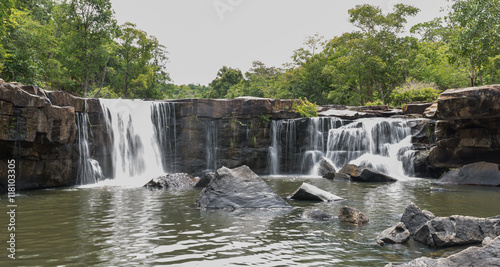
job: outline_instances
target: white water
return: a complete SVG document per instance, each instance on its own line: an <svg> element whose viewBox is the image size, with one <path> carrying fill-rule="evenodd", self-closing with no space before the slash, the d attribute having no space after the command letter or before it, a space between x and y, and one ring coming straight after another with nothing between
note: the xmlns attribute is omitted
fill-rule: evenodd
<svg viewBox="0 0 500 267"><path fill-rule="evenodd" d="M211 171L216 171L220 167L219 160L218 134L217 126L215 121L209 121L204 123L204 128L206 135L206 156L205 154L206 162L206 170Z"/></svg>
<svg viewBox="0 0 500 267"><path fill-rule="evenodd" d="M84 185L97 183L103 176L102 170L98 162L90 157L90 153L88 143L88 129L87 125L88 121L88 117L87 113L76 112L77 121L79 142L79 157L77 179L77 185Z"/></svg>
<svg viewBox="0 0 500 267"><path fill-rule="evenodd" d="M113 171L113 175L110 179L98 184L103 185L131 186L129 187L142 186L151 180L166 173L163 167L160 145L152 118L152 113L155 105L161 104L149 101L115 99L111 100L105 99L100 99L101 104L104 112L108 134L111 138L112 147L110 152Z"/></svg>

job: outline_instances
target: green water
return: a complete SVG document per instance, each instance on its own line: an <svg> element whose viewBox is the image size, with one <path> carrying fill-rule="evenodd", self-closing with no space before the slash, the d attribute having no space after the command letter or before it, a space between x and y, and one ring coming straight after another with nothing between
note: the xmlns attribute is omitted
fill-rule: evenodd
<svg viewBox="0 0 500 267"><path fill-rule="evenodd" d="M3 247L0 254L0 266L163 266L167 265L184 266L383 266L388 263L403 263L422 256L438 257L452 254L464 248L433 250L413 242L403 245L376 246L376 237L379 232L395 224L400 218L406 206L412 202L438 216L457 214L484 217L500 215L500 189L485 187L447 187L451 192L430 192L431 182L427 180L402 181L391 184L365 184L345 182L334 182L321 178L267 177L266 181L280 196L285 197L305 181L345 198L344 202L322 203L288 201L295 209L288 211L198 211L194 204L199 193L198 189L181 191L112 187L74 188L25 192L16 197L16 260L7 258L7 200L3 196L0 201L0 207L4 215L0 217L0 240ZM303 210L318 208L335 215L342 205L354 206L364 212L371 219L368 225L360 227L341 225L337 219L326 222L315 222L301 217Z"/></svg>

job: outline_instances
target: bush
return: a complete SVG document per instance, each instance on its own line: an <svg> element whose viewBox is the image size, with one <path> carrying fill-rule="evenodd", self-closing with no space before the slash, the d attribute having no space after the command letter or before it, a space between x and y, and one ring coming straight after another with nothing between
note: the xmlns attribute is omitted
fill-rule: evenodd
<svg viewBox="0 0 500 267"><path fill-rule="evenodd" d="M390 95L391 101L391 106L402 106L405 104L418 101L423 102L431 102L436 101L438 97L440 92L433 83L424 83L413 80L409 80L402 86L395 89Z"/></svg>
<svg viewBox="0 0 500 267"><path fill-rule="evenodd" d="M316 117L318 116L317 111L317 105L313 103L312 103L305 98L304 99L300 98L301 103L299 104L293 103L292 108L295 112L299 113L302 117Z"/></svg>

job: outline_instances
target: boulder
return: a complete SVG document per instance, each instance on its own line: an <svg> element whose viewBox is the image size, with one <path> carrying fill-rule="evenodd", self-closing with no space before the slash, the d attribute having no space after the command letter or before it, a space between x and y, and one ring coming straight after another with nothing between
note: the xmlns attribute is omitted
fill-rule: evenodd
<svg viewBox="0 0 500 267"><path fill-rule="evenodd" d="M340 222L347 224L361 225L366 224L370 221L369 220L368 218L365 214L358 210L354 208L346 206L345 206L340 209L338 217L339 217Z"/></svg>
<svg viewBox="0 0 500 267"><path fill-rule="evenodd" d="M208 186L208 185L213 178L214 180L215 174L214 172L206 172L202 177L196 184L194 187L200 188L204 188L204 187Z"/></svg>
<svg viewBox="0 0 500 267"><path fill-rule="evenodd" d="M486 85L488 86L453 89L449 89L439 95L438 102L438 106L436 116L440 119L450 120L453 119L473 119L498 117L500 113L500 85Z"/></svg>
<svg viewBox="0 0 500 267"><path fill-rule="evenodd" d="M411 235L404 223L400 222L399 221L396 225L385 230L380 233L377 238L377 243L382 245L385 244L398 244L407 242L410 239Z"/></svg>
<svg viewBox="0 0 500 267"><path fill-rule="evenodd" d="M316 201L330 202L342 200L344 199L328 192L318 188L310 184L304 182L302 185L289 196L287 197L290 199Z"/></svg>
<svg viewBox="0 0 500 267"><path fill-rule="evenodd" d="M444 247L473 244L479 244L487 237L494 238L500 235L500 219L479 218L467 216L454 215L449 217L437 217L430 220L425 223L418 229L416 231L413 236L416 241L431 247Z"/></svg>
<svg viewBox="0 0 500 267"><path fill-rule="evenodd" d="M327 221L332 219L333 217L333 216L321 210L317 209L312 209L314 210L308 210L303 213L303 217L318 221Z"/></svg>
<svg viewBox="0 0 500 267"><path fill-rule="evenodd" d="M244 165L237 168L231 169L224 167L218 169L215 176L209 184L201 191L196 203L199 209L233 209L249 208L253 209L260 208L292 208L289 204L272 191L272 189L256 174L248 166Z"/></svg>
<svg viewBox="0 0 500 267"><path fill-rule="evenodd" d="M317 174L320 176L327 176L335 173L336 171L331 162L325 159L323 159L318 163Z"/></svg>
<svg viewBox="0 0 500 267"><path fill-rule="evenodd" d="M185 173L178 173L174 174L169 174L160 177L154 178L143 187L149 188L160 189L164 188L183 189L187 189L192 188L196 185L196 180L191 176Z"/></svg>
<svg viewBox="0 0 500 267"><path fill-rule="evenodd" d="M464 166L458 170L451 170L445 174L437 181L434 183L442 185L445 184L468 185L479 185L496 186L500 186L500 174L499 165L497 164L485 162L478 162L470 164Z"/></svg>
<svg viewBox="0 0 500 267"><path fill-rule="evenodd" d="M404 213L402 216L400 221L402 222L412 235L424 224L435 217L431 212L424 210L422 211L419 207L412 203L407 207L406 208Z"/></svg>
<svg viewBox="0 0 500 267"><path fill-rule="evenodd" d="M497 237L488 244L481 247L470 247L446 258L438 259L434 259L423 257L413 260L410 262L397 266L408 267L444 267L467 266L500 266L500 237ZM393 266L391 263L385 266Z"/></svg>
<svg viewBox="0 0 500 267"><path fill-rule="evenodd" d="M434 103L411 103L403 106L403 112L405 115L410 114L423 114L427 108L431 106Z"/></svg>
<svg viewBox="0 0 500 267"><path fill-rule="evenodd" d="M361 182L396 182L396 179L373 169L365 166L358 166L351 164L347 164L338 172L340 173L349 175L352 181Z"/></svg>

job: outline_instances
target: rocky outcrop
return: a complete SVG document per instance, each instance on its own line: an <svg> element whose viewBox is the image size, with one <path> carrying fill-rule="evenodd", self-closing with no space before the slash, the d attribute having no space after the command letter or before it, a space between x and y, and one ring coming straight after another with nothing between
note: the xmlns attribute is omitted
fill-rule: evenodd
<svg viewBox="0 0 500 267"><path fill-rule="evenodd" d="M319 209L315 209L311 210L308 210L303 213L303 217L317 221L327 221L332 219L333 217L333 216Z"/></svg>
<svg viewBox="0 0 500 267"><path fill-rule="evenodd" d="M500 186L500 166L497 164L485 162L478 162L463 166L458 170L455 169L451 170L444 175L439 180L434 183L442 185L448 184L463 185L475 185L496 186Z"/></svg>
<svg viewBox="0 0 500 267"><path fill-rule="evenodd" d="M411 203L408 207L406 207L405 211L402 216L400 222L404 223L405 227L409 230L410 234L414 235L417 230L424 224L435 217L432 213L426 210L422 210L417 206L415 204Z"/></svg>
<svg viewBox="0 0 500 267"><path fill-rule="evenodd" d="M318 188L310 184L304 182L304 183L289 196L288 197L289 199L302 200L313 201L330 202L343 200L344 199L328 192Z"/></svg>
<svg viewBox="0 0 500 267"><path fill-rule="evenodd" d="M442 259L434 259L423 257L413 260L411 262L399 265L397 266L406 267L444 267L467 266L500 266L500 237L497 238L481 247L470 247L462 251ZM395 265L389 264L385 267L390 267Z"/></svg>
<svg viewBox="0 0 500 267"><path fill-rule="evenodd" d="M436 112L433 118L437 119L435 132L436 136L436 146L431 149L428 158L429 165L438 168L457 168L464 165L480 161L485 161L500 164L500 85L490 85L490 86L456 89L451 89L440 94L437 104Z"/></svg>
<svg viewBox="0 0 500 267"><path fill-rule="evenodd" d="M145 188L160 189L170 188L173 189L189 189L194 187L197 182L193 177L185 173L177 173L175 174L169 174L160 177L154 178L143 187L147 187Z"/></svg>
<svg viewBox="0 0 500 267"><path fill-rule="evenodd" d="M261 208L269 209L276 208L291 208L291 206L273 192L271 188L257 175L247 166L242 166L237 168L231 169L224 167L217 170L215 178L211 181L207 187L202 190L196 202L198 209L227 209L232 210L246 208L254 209Z"/></svg>
<svg viewBox="0 0 500 267"><path fill-rule="evenodd" d="M340 222L347 224L360 225L367 224L369 221L368 217L365 214L358 210L354 208L346 206L343 206L339 211L338 217Z"/></svg>
<svg viewBox="0 0 500 267"><path fill-rule="evenodd" d="M351 164L346 164L338 173L349 175L350 180L357 182L395 182L398 180L394 178L365 166L358 166Z"/></svg>
<svg viewBox="0 0 500 267"><path fill-rule="evenodd" d="M381 245L388 244L398 244L407 242L410 239L411 235L404 223L400 222L399 221L396 225L385 230L380 233L377 238L377 243Z"/></svg>
<svg viewBox="0 0 500 267"><path fill-rule="evenodd" d="M405 115L412 114L416 114L423 115L427 108L428 108L434 103L409 103L411 104L404 105L402 110Z"/></svg>

